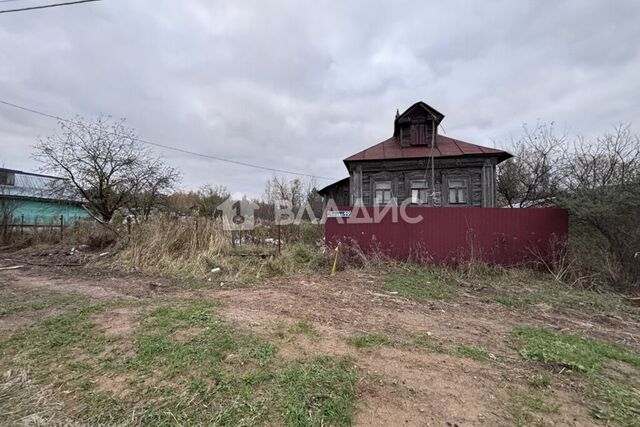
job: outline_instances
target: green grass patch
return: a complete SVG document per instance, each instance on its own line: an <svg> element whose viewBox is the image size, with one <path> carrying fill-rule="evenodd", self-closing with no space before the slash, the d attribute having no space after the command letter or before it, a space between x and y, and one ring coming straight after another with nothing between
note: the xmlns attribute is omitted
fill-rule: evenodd
<svg viewBox="0 0 640 427"><path fill-rule="evenodd" d="M69 294L63 294L55 292L42 290L36 291L12 293L2 293L0 296L2 303L0 307L0 317L18 313L33 311L38 311L50 308L68 308L72 306L86 301L85 297L79 295Z"/></svg>
<svg viewBox="0 0 640 427"><path fill-rule="evenodd" d="M523 326L514 328L513 337L521 355L525 358L545 363L557 364L577 371L586 384L586 393L593 403L590 413L595 418L626 426L637 425L637 418L640 411L640 398L637 391L640 387L640 356L623 347L606 343L593 339L568 334L556 333L542 328ZM627 367L615 369L616 363Z"/></svg>
<svg viewBox="0 0 640 427"><path fill-rule="evenodd" d="M386 346L393 346L396 342L386 336L378 334L359 334L348 337L346 340L347 343L359 349L375 347Z"/></svg>
<svg viewBox="0 0 640 427"><path fill-rule="evenodd" d="M427 351L451 356L472 358L481 361L487 361L493 357L488 350L482 347L478 347L470 345L463 345L451 347L437 341L426 335L415 335L407 337L396 337L392 338L385 335L374 333L369 333L365 334L358 334L347 337L346 343L358 349L368 349L380 347L393 347L401 350L412 351Z"/></svg>
<svg viewBox="0 0 640 427"><path fill-rule="evenodd" d="M94 316L117 307L113 304L86 307L45 321L0 343L4 352L0 367L4 370L20 367L30 367L37 385L65 392L58 397L64 401L72 401L73 405L63 407L64 420L95 424L140 425L249 425L264 424L301 426L350 425L355 408L356 370L349 359L323 357L286 361L277 357L278 347L268 341L238 332L221 321L217 313L217 304L209 300L174 300L162 300L159 307L142 308L136 319L133 332L125 336L106 336L97 327ZM291 327L296 333L313 334L315 330L309 322L300 321ZM29 394L19 398L37 412L36 403Z"/></svg>
<svg viewBox="0 0 640 427"><path fill-rule="evenodd" d="M547 399L543 395L538 393L523 392L521 393L514 393L514 399L518 405L526 408L533 411L541 413L554 413L558 411L560 405L553 403L549 403Z"/></svg>
<svg viewBox="0 0 640 427"><path fill-rule="evenodd" d="M363 349L386 346L411 351L421 351L425 350L436 353L445 354L450 356L471 358L480 361L486 361L494 357L486 348L469 345L461 345L453 347L444 344L427 335L415 335L403 338L391 338L385 335L377 334L358 334L350 336L346 340L347 343L359 349Z"/></svg>
<svg viewBox="0 0 640 427"><path fill-rule="evenodd" d="M417 335L413 337L412 343L413 347L420 348L425 348L431 351L438 353L449 353L449 351L440 343L436 341L430 337L426 335Z"/></svg>
<svg viewBox="0 0 640 427"><path fill-rule="evenodd" d="M452 281L439 276L432 271L421 269L411 269L391 272L384 277L382 284L382 288L389 292L396 293L401 296L419 301L428 300L437 300L444 299L453 295L458 289L457 285Z"/></svg>
<svg viewBox="0 0 640 427"><path fill-rule="evenodd" d="M109 339L96 331L89 317L108 309L105 304L83 307L61 315L45 319L36 327L23 328L2 342L2 347L14 353L17 357L34 360L43 363L53 360L72 349L77 349L93 354L102 351Z"/></svg>
<svg viewBox="0 0 640 427"><path fill-rule="evenodd" d="M544 416L547 414L557 413L560 405L549 401L550 398L540 393L535 393L519 391L510 392L511 397L507 406L508 416L512 424L516 426L547 425L544 420Z"/></svg>
<svg viewBox="0 0 640 427"><path fill-rule="evenodd" d="M294 341L299 335L304 335L313 340L321 339L321 334L315 327L312 322L303 319L289 325L285 322L281 320L277 321L274 328L274 332L275 336L288 342Z"/></svg>
<svg viewBox="0 0 640 427"><path fill-rule="evenodd" d="M562 309L575 310L590 314L608 315L613 313L624 318L633 320L640 321L640 309L627 303L623 297L613 293L582 290L554 280L548 276L520 270L514 270L507 274L494 280L479 278L478 281L485 284L493 290L489 297L493 301L515 309L522 309L532 305L545 304Z"/></svg>
<svg viewBox="0 0 640 427"><path fill-rule="evenodd" d="M485 348L465 345L462 345L455 348L454 353L460 356L471 358L475 360L482 361L486 361L490 358L489 353Z"/></svg>
<svg viewBox="0 0 640 427"><path fill-rule="evenodd" d="M295 362L281 370L276 377L276 398L284 423L289 426L295 426L350 425L352 416L355 411L355 385L357 377L355 369L347 359L336 363L327 357L320 357L311 362Z"/></svg>
<svg viewBox="0 0 640 427"><path fill-rule="evenodd" d="M595 402L589 413L594 418L599 420L612 422L629 427L638 425L638 417L640 413L640 397L638 390L640 386L640 382L636 379L624 378L617 378L613 379L606 376L599 376L591 379L591 386L588 391L588 396Z"/></svg>
<svg viewBox="0 0 640 427"><path fill-rule="evenodd" d="M640 358L623 347L604 343L590 338L567 334L557 334L546 329L526 326L514 327L513 335L519 347L519 353L525 358L547 363L555 363L573 369L585 372L590 372L601 367L603 363L609 360L616 360L624 362L636 367L640 367Z"/></svg>
<svg viewBox="0 0 640 427"><path fill-rule="evenodd" d="M306 320L300 320L291 327L290 331L295 334L303 334L307 335L312 336L318 333L314 327L312 323Z"/></svg>

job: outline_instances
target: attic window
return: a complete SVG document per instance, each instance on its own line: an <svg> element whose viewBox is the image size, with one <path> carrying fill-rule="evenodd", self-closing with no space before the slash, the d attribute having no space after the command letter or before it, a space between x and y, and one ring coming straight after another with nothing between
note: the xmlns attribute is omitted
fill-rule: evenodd
<svg viewBox="0 0 640 427"><path fill-rule="evenodd" d="M411 136L411 140L410 145L426 145L427 143L426 127L424 123L418 123L414 124L412 123L410 128Z"/></svg>
<svg viewBox="0 0 640 427"><path fill-rule="evenodd" d="M14 186L15 184L15 174L11 172L0 171L0 185Z"/></svg>
<svg viewBox="0 0 640 427"><path fill-rule="evenodd" d="M428 120L421 120L416 122L412 122L409 128L410 136L410 145L426 145L431 146L436 141L432 139L435 137L434 132L435 128L432 120L426 119Z"/></svg>

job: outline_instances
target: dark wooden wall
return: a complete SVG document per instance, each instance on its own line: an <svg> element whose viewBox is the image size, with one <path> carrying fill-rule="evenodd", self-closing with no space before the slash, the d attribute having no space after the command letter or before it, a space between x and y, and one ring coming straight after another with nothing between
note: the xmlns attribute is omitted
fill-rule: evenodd
<svg viewBox="0 0 640 427"><path fill-rule="evenodd" d="M401 160L367 161L349 163L351 197L350 204L361 198L363 203L368 206L374 203L374 181L391 181L392 193L398 204L411 197L410 184L411 180L426 180L431 184L432 177L431 170L431 164L429 159L405 159ZM469 184L467 193L469 201L464 205L450 205L465 207L495 207L495 166L498 159L490 157L470 157L434 159L435 190L441 197L429 201L429 206L448 206L448 180L458 176L467 178Z"/></svg>
<svg viewBox="0 0 640 427"><path fill-rule="evenodd" d="M333 200L336 205L341 206L346 206L350 205L350 196L349 179L337 182L328 187L322 192L322 196L326 202Z"/></svg>

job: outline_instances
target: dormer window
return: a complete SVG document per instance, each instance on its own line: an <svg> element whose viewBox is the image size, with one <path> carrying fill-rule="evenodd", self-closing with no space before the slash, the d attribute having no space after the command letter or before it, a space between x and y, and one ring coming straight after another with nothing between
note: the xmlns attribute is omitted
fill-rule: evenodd
<svg viewBox="0 0 640 427"><path fill-rule="evenodd" d="M422 102L418 102L400 115L397 114L394 124L394 135L399 143L402 147L417 146L437 146L437 127L444 116L436 110Z"/></svg>

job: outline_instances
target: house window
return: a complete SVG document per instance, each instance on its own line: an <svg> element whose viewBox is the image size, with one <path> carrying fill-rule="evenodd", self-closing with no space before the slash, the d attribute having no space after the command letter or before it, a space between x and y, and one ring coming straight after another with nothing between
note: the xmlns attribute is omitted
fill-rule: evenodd
<svg viewBox="0 0 640 427"><path fill-rule="evenodd" d="M428 185L426 180L416 180L411 182L411 203L418 204L426 204L428 201Z"/></svg>
<svg viewBox="0 0 640 427"><path fill-rule="evenodd" d="M448 181L448 189L449 193L448 202L450 204L467 204L468 200L468 180L465 178L450 178Z"/></svg>
<svg viewBox="0 0 640 427"><path fill-rule="evenodd" d="M15 174L11 172L1 171L0 172L0 185L5 185L14 186L15 184Z"/></svg>
<svg viewBox="0 0 640 427"><path fill-rule="evenodd" d="M387 204L391 202L392 200L391 181L376 181L375 184L375 203L379 205Z"/></svg>

